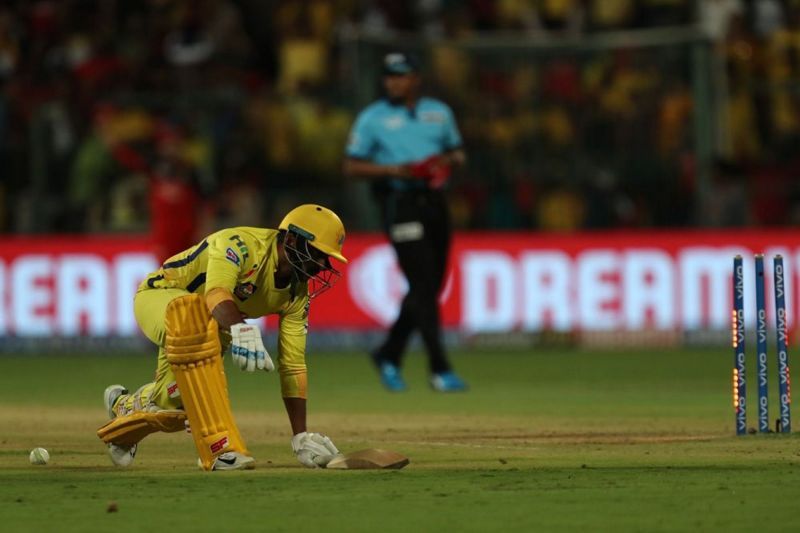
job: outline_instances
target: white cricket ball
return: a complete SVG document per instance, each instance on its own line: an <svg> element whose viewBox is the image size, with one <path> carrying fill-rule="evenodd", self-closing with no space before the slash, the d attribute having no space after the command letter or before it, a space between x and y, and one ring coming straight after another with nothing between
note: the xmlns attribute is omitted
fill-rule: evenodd
<svg viewBox="0 0 800 533"><path fill-rule="evenodd" d="M44 465L48 463L50 458L49 452L46 449L39 447L33 449L30 453L29 459L31 464L36 465Z"/></svg>

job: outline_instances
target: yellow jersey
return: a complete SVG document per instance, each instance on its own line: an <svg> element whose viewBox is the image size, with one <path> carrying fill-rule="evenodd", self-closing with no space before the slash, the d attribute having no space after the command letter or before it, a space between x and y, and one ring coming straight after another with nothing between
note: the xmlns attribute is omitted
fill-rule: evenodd
<svg viewBox="0 0 800 533"><path fill-rule="evenodd" d="M238 308L246 317L255 318L271 314L279 315L278 363L283 397L306 397L306 371L305 354L309 302L307 282L295 282L284 288L275 287L274 274L277 268L277 230L251 227L233 227L213 233L196 245L167 259L159 270L146 277L139 287L139 291L158 290L164 288L180 288L192 293L206 294L214 288L225 288L231 293Z"/></svg>

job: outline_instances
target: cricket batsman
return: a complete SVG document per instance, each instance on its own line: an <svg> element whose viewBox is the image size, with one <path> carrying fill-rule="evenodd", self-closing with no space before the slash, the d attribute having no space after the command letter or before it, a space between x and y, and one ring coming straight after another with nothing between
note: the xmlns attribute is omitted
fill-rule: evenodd
<svg viewBox="0 0 800 533"><path fill-rule="evenodd" d="M346 231L338 215L323 206L306 204L289 211L276 230L251 227L234 227L213 233L198 244L168 259L142 282L133 302L136 319L144 334L159 347L155 379L131 393L123 385L111 385L104 392L104 402L111 420L98 430L98 436L107 444L112 461L119 466L129 466L135 457L138 442L153 431L182 431L187 424L197 447L200 465L205 470L254 469L255 463L244 444L231 413L222 358L223 351L229 347L233 363L244 371L273 371L275 366L265 347L258 327L243 320L273 314L279 315L278 368L283 399L293 434L291 445L298 460L307 467L323 467L339 452L328 436L306 431L307 378L305 349L310 301L335 283L342 276L330 263L330 257L346 264L342 249Z"/></svg>

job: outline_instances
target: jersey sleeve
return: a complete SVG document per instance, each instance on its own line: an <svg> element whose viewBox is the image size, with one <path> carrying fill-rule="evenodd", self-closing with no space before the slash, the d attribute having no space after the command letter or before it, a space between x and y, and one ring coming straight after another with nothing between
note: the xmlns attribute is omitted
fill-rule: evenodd
<svg viewBox="0 0 800 533"><path fill-rule="evenodd" d="M231 292L234 290L240 273L244 267L244 261L239 250L229 238L230 236L221 231L213 241L209 243L208 261L206 273L206 281L205 292L207 293L213 289L218 288L224 288Z"/></svg>
<svg viewBox="0 0 800 533"><path fill-rule="evenodd" d="M374 129L370 117L370 113L363 111L357 118L351 129L346 148L346 156L359 159L370 159L372 154L375 143Z"/></svg>
<svg viewBox="0 0 800 533"><path fill-rule="evenodd" d="M446 112L446 119L444 124L443 141L443 148L445 151L460 148L462 145L463 141L453 113L449 106L445 106Z"/></svg>
<svg viewBox="0 0 800 533"><path fill-rule="evenodd" d="M307 398L307 369L305 359L306 340L308 324L309 299L307 295L295 298L284 312L280 313L279 324L278 357L282 396L286 397Z"/></svg>

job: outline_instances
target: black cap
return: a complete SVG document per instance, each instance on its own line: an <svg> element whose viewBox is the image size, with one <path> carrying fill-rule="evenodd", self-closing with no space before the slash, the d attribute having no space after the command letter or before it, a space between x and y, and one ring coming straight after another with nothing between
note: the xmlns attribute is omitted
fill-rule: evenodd
<svg viewBox="0 0 800 533"><path fill-rule="evenodd" d="M393 52L385 55L383 61L383 75L403 75L418 72L418 64L414 58L405 53L399 52Z"/></svg>

